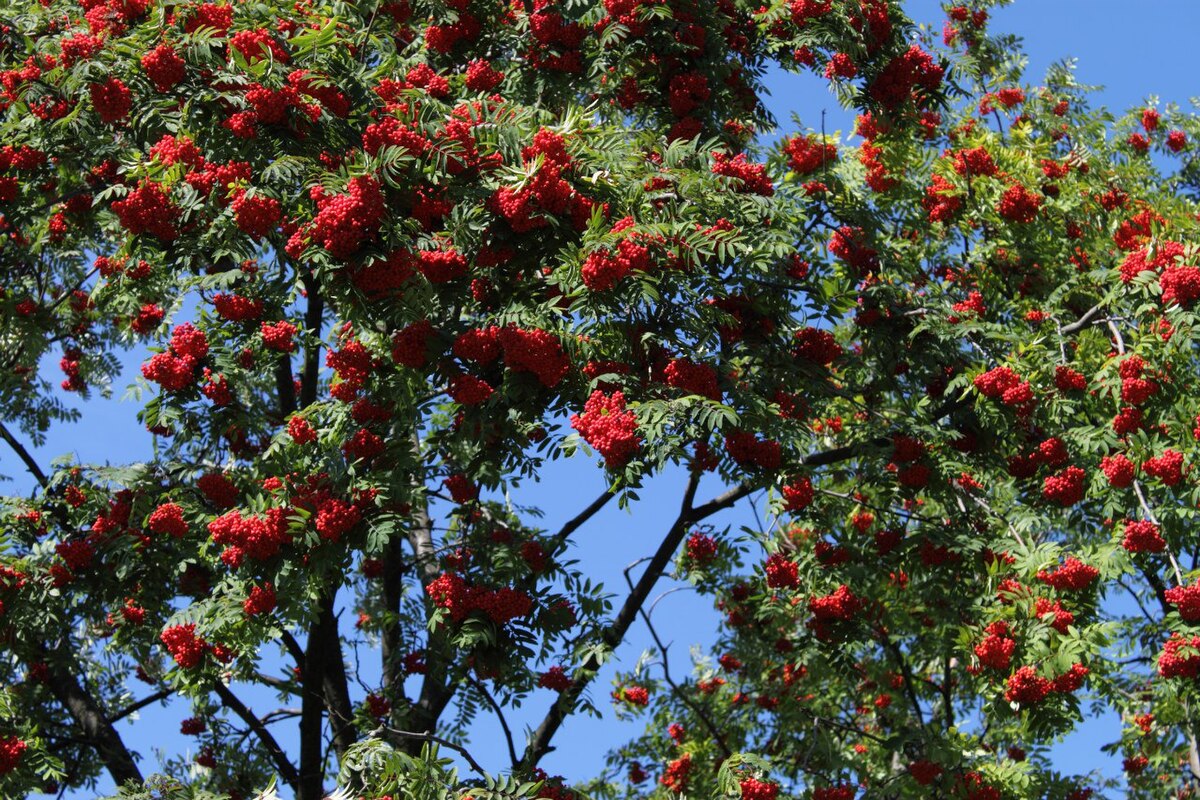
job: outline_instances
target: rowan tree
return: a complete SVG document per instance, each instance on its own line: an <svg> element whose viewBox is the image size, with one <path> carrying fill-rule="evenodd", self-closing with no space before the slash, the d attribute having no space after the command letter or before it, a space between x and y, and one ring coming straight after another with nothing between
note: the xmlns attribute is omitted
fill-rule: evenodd
<svg viewBox="0 0 1200 800"><path fill-rule="evenodd" d="M17 0L0 16L0 213L4 358L0 434L37 488L5 499L0 554L0 793L89 788L106 772L127 797L249 797L272 781L300 800L318 800L336 785L361 798L492 797L989 798L1192 797L1200 774L1195 706L1200 676L1200 547L1190 532L1200 495L1191 467L1200 433L1193 309L1199 297L1196 118L1172 106L1105 112L1063 66L1028 84L1012 38L989 32L988 1L949 5L941 38L922 37L896 0L528 0L224 2ZM122 349L147 350L135 390L156 450L134 465L38 464L26 445L75 417L61 396L111 391ZM641 715L645 733L613 753L605 776L546 776L538 766L571 716L610 703L595 676L638 624L649 625L658 653L619 676L608 713ZM570 550L578 532L609 503L680 508L620 595L601 588ZM667 575L693 583L723 614L716 649L673 672L647 602ZM851 136L809 127L780 139L760 97L767 68L812 73L858 114ZM610 486L557 530L506 497L568 457L592 458ZM197 757L172 757L153 778L114 724L151 703L185 704ZM1124 781L1061 773L1047 748L1089 715L1119 714ZM470 719L543 703L544 719L526 732L506 730L509 763L481 764L471 754ZM733 531L712 522L716 513L750 502L771 512L761 525ZM688 475L682 498L640 491L672 470ZM377 658L378 687L361 686L360 644ZM247 705L265 690L280 697L277 713ZM479 773L459 776L433 744Z"/></svg>

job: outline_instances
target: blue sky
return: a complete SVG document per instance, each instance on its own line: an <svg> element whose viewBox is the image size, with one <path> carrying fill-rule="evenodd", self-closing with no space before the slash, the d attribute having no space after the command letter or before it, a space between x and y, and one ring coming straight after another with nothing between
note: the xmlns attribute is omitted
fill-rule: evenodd
<svg viewBox="0 0 1200 800"><path fill-rule="evenodd" d="M1191 0L1148 0L1136 6L1126 0L1019 0L1012 6L994 11L992 28L1023 36L1029 61L1027 80L1035 83L1049 65L1066 57L1076 57L1080 82L1105 86L1096 101L1117 110L1140 104L1152 96L1183 105L1200 90L1194 80L1193 47L1200 24L1200 4ZM577 534L574 553L619 599L624 593L623 568L630 562L652 552L673 517L682 486L682 475L666 475L640 493L645 501L628 513L610 505ZM119 400L142 358L131 353L110 401L95 399L83 405L83 422L56 428L35 452L41 462L69 453L83 463L120 463L148 457L151 439L135 419L137 403ZM558 749L543 762L546 770L580 780L602 771L605 752L635 734L637 723L619 724L607 714L605 719L573 718L555 741ZM545 528L554 529L593 499L605 487L603 471L579 457L556 465L539 484L527 485L513 501L542 507L546 511ZM711 641L715 614L707 602L686 591L672 593L658 605L654 619L664 640L672 644L673 667L677 675L687 670L689 647ZM809 126L819 126L822 109L828 113L827 128L848 130L850 118L818 81L773 72L768 78L769 105L782 122L796 111ZM165 744L172 752L187 745L177 734L179 720L189 715L186 708L147 709L138 724L120 726L131 745L149 759L144 771L152 772L154 747ZM1096 746L1119 735L1112 720L1103 720L1087 725L1056 751L1063 771L1086 771L1100 762ZM497 724L484 719L475 733L472 750L484 765L498 770L508 762ZM939 31L943 17L938 2L919 0L905 4L911 16ZM651 642L640 623L619 653L619 666L627 669ZM509 719L515 729L538 721L552 698L545 692ZM4 491L28 491L29 482L11 452L0 453L0 472L16 478ZM593 685L593 695L604 709L612 668ZM744 508L717 519L717 524L751 523L751 515ZM701 490L701 499L721 491L713 481ZM57 357L47 365L53 376ZM290 740L281 726L281 740Z"/></svg>

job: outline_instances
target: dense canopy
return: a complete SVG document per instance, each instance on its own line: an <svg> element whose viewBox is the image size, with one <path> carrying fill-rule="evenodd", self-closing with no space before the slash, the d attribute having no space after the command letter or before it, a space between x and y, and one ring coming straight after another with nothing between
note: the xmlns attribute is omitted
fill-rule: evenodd
<svg viewBox="0 0 1200 800"><path fill-rule="evenodd" d="M33 491L3 498L0 515L0 796L121 788L124 798L250 798L273 782L283 796L399 798L1007 798L1192 797L1200 780L1200 540L1196 535L1200 409L1197 118L1171 105L1109 114L1062 65L1028 82L1013 38L989 31L989 1L949 4L938 35L915 27L897 0L214 0L13 0L0 10L0 427L7 474L29 473ZM146 352L133 392L156 446L135 464L39 463L30 450L55 425L89 426L62 397L110 392L126 350ZM608 504L680 509L667 529L649 532L627 587L600 586L572 544ZM711 598L722 619L711 654L670 664L647 605L670 575ZM839 138L798 109L801 132L781 137L763 103L763 76L776 69L812 73L858 114L853 132ZM577 712L635 715L642 733L611 754L605 775L546 775L538 766ZM509 496L573 458L592 459L610 487L555 530ZM1070 772L1048 755L1055 738L1104 713L1121 719L1120 741L1100 744L1125 767L1121 780ZM120 730L138 710L159 702L191 709L160 763L127 744ZM604 687L594 679L636 625L649 625L657 650ZM509 758L481 764L469 734L477 717L499 716ZM741 531L712 520L740 503L770 512ZM686 475L682 497L644 489L657 475ZM515 707L545 709L527 732L503 721Z"/></svg>

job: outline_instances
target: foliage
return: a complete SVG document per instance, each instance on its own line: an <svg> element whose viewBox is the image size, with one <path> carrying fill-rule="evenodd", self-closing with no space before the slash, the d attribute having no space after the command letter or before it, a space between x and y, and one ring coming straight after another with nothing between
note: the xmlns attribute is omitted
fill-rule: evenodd
<svg viewBox="0 0 1200 800"><path fill-rule="evenodd" d="M0 536L0 794L92 786L107 771L127 798L244 797L275 784L301 800L318 800L339 766L341 791L365 797L690 797L1083 798L1119 788L1099 775L1061 775L1048 748L1088 715L1118 713L1128 796L1190 797L1200 773L1194 714L1200 668L1196 455L1200 429L1194 335L1200 287L1194 117L1170 105L1111 115L1060 64L1037 87L1024 83L1015 40L989 32L986 2L949 6L941 43L919 33L895 0L519 0L259 0L229 5L165 0L20 0L0 17L0 230L3 439L38 485L29 496L5 498ZM23 445L71 417L61 393L109 392L123 348L150 348L134 388L156 448L141 464L39 466ZM640 619L659 645L615 686L616 713L645 717L644 733L612 754L605 776L548 777L537 766L572 713L597 710L595 677ZM574 534L610 502L667 504L681 511L618 603L570 553ZM774 122L758 98L766 69L814 72L860 115L847 140L809 129L767 145ZM646 601L668 571L711 597L724 618L715 652L695 655L692 676L672 673ZM595 456L611 487L557 531L508 496L575 454ZM189 703L196 754L171 753L148 781L114 724L151 702ZM522 743L505 728L511 764L478 765L468 749L472 720L550 697L543 721ZM764 497L770 518L736 533L710 518ZM379 686L363 689L347 654L367 645L378 657ZM686 474L683 498L639 496L655 475ZM247 688L278 693L280 709L263 715L240 699ZM456 752L479 775L461 778L432 745Z"/></svg>

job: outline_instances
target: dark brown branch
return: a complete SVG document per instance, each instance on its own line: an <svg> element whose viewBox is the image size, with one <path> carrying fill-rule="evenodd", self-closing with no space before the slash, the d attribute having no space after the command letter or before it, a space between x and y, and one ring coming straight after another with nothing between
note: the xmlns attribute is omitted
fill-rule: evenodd
<svg viewBox="0 0 1200 800"><path fill-rule="evenodd" d="M944 716L944 727L947 732L953 728L954 724L953 693L952 677L951 672L954 661L948 651L944 657L944 663L942 693Z"/></svg>
<svg viewBox="0 0 1200 800"><path fill-rule="evenodd" d="M638 582L625 601L614 620L605 628L600 637L604 649L592 655L576 670L572 684L551 707L529 741L521 762L522 769L530 772L551 749L550 743L567 716L573 712L580 697L597 673L606 657L623 641L630 626L681 542L691 524L701 519L700 510L691 508L688 499L693 498L700 478L697 472L690 476L683 507ZM704 505L709 514L731 505L750 491L741 485Z"/></svg>
<svg viewBox="0 0 1200 800"><path fill-rule="evenodd" d="M883 644L894 659L901 674L906 694L915 712L919 724L923 727L925 726L924 714L915 690L913 677L903 653L895 642L891 641L885 632L883 640Z"/></svg>
<svg viewBox="0 0 1200 800"><path fill-rule="evenodd" d="M56 300L46 308L46 311L51 312L57 308L63 303L74 296L74 293L80 290L87 282L92 277L98 273L98 268L93 267L73 285L70 289L64 290Z"/></svg>
<svg viewBox="0 0 1200 800"><path fill-rule="evenodd" d="M687 507L688 522L697 522L713 514L730 507L759 488L751 483L743 483L730 489L699 507L695 508ZM695 488L690 490L694 498ZM681 518L686 515L681 513Z"/></svg>
<svg viewBox="0 0 1200 800"><path fill-rule="evenodd" d="M110 716L108 720L112 724L134 713L143 708L168 697L172 695L174 691L170 689L163 689L133 703Z"/></svg>
<svg viewBox="0 0 1200 800"><path fill-rule="evenodd" d="M0 436L25 464L26 468L44 490L48 485L48 479L36 461L22 443L16 439L4 424L0 421Z"/></svg>
<svg viewBox="0 0 1200 800"><path fill-rule="evenodd" d="M287 650L294 660L297 667L303 669L305 658L305 654L303 649L293 635L288 631L284 630L281 634L281 640Z"/></svg>
<svg viewBox="0 0 1200 800"><path fill-rule="evenodd" d="M606 490L576 516L564 524L560 530L552 537L549 553L551 557L556 556L566 544L569 536L589 520L617 495Z"/></svg>
<svg viewBox="0 0 1200 800"><path fill-rule="evenodd" d="M651 621L650 613L640 607L639 612L662 657L662 668L664 678L673 692L701 721L720 749L724 758L728 759L732 753L720 731L700 704L695 702L688 695L672 678L670 671L667 647L662 641ZM624 571L624 575L631 592L634 587L629 574L632 566Z"/></svg>
<svg viewBox="0 0 1200 800"><path fill-rule="evenodd" d="M461 755L474 772L487 779L488 774L467 749L450 741L427 732L415 732L386 727L385 731L397 737L419 741L434 743L452 750Z"/></svg>
<svg viewBox="0 0 1200 800"><path fill-rule="evenodd" d="M456 688L449 680L448 659L446 653L445 631L444 627L429 631L426 650L426 671L417 701L411 708L407 726L421 732L432 733L442 712L453 696ZM422 495L415 508L413 521L406 532L408 541L413 550L414 557L422 587L426 586L439 576L438 562L432 536L432 526L426 497ZM419 454L420 443L413 435L413 450Z"/></svg>
<svg viewBox="0 0 1200 800"><path fill-rule="evenodd" d="M321 612L327 616L320 628L325 639L325 666L323 688L333 736L334 749L340 762L348 750L358 739L358 734L353 722L353 707L350 699L341 640L338 630L336 617L332 614L332 608L323 608Z"/></svg>
<svg viewBox="0 0 1200 800"><path fill-rule="evenodd" d="M298 695L298 689L294 682L272 676L260 672L255 674L254 678L258 682L271 687L282 693L290 695Z"/></svg>
<svg viewBox="0 0 1200 800"><path fill-rule="evenodd" d="M694 473L689 481L680 513L664 538L643 574L614 619L600 635L607 653L594 655L577 669L572 686L551 707L530 739L521 763L523 769L532 770L550 749L550 742L565 719L573 711L578 700L601 666L604 657L620 644L691 525L732 506L759 488L756 483L746 482L733 487L698 507L692 507L700 476ZM878 437L865 444L853 445L824 451L805 457L801 463L808 466L823 466L847 460L879 448L890 446L891 440L887 437ZM951 412L960 404L956 401L949 401L934 412L937 419Z"/></svg>
<svg viewBox="0 0 1200 800"><path fill-rule="evenodd" d="M685 504L635 587L627 598L614 621L604 633L603 639L609 647L614 647L622 641L638 612L677 549L691 524L731 505L750 492L744 485L731 490L696 510ZM693 474L685 491L685 500L694 496L700 475Z"/></svg>
<svg viewBox="0 0 1200 800"><path fill-rule="evenodd" d="M48 686L59 702L63 705L82 731L87 742L95 749L117 786L133 781L140 784L143 779L132 755L96 700L80 683L73 674L55 666L49 670Z"/></svg>
<svg viewBox="0 0 1200 800"><path fill-rule="evenodd" d="M1075 322L1062 327L1060 332L1064 335L1070 335L1086 327L1101 309L1103 304L1099 303L1088 310Z"/></svg>
<svg viewBox="0 0 1200 800"><path fill-rule="evenodd" d="M296 800L321 800L324 796L324 747L322 734L325 705L324 683L326 672L326 649L328 637L323 628L332 615L333 597L328 595L320 601L316 618L309 630L303 665L301 707L302 713L299 726L300 744L300 765Z"/></svg>
<svg viewBox="0 0 1200 800"><path fill-rule="evenodd" d="M308 300L305 316L305 327L309 340L305 348L303 369L301 382L300 405L304 409L316 401L321 348L320 340L324 310L324 303L318 283L310 273L304 276L303 281Z"/></svg>
<svg viewBox="0 0 1200 800"><path fill-rule="evenodd" d="M281 419L285 420L297 410L297 399L290 355L282 353L277 360L275 375L279 404L279 410Z"/></svg>
<svg viewBox="0 0 1200 800"><path fill-rule="evenodd" d="M467 679L471 684L489 704L495 713L503 732L510 757L511 764L514 769L519 765L520 761L516 753L513 737L510 729L501 707L482 683L467 675Z"/></svg>
<svg viewBox="0 0 1200 800"><path fill-rule="evenodd" d="M73 190L56 198L48 199L37 205L30 208L22 209L27 214L32 215L50 208L60 203L64 203L73 198L94 192L98 192L111 186L111 184L106 182L102 183L98 183L94 186L88 186Z"/></svg>
<svg viewBox="0 0 1200 800"><path fill-rule="evenodd" d="M266 749L281 777L295 792L299 785L299 775L284 751L262 721L223 683L218 680L214 685L214 690L220 699L223 705L243 720L255 734Z"/></svg>
<svg viewBox="0 0 1200 800"><path fill-rule="evenodd" d="M1143 576L1154 590L1155 596L1165 616L1174 610L1172 606L1167 600L1165 594L1167 588L1159 575L1151 568L1138 562L1136 565Z"/></svg>
<svg viewBox="0 0 1200 800"><path fill-rule="evenodd" d="M260 719L264 725L273 723L285 719L295 718L301 716L301 710L294 708L281 708L263 715Z"/></svg>
<svg viewBox="0 0 1200 800"><path fill-rule="evenodd" d="M403 651L405 647L404 635L400 619L401 606L404 588L403 578L406 567L404 557L404 540L400 535L393 535L386 544L383 555L382 596L385 613L381 634L382 660L382 688L386 696L393 701L403 699L403 706L409 706L404 691L404 677Z"/></svg>

